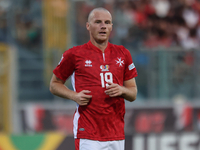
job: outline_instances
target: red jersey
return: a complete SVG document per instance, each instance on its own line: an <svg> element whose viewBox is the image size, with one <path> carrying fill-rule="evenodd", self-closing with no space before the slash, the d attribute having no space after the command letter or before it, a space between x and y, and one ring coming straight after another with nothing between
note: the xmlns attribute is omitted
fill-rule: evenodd
<svg viewBox="0 0 200 150"><path fill-rule="evenodd" d="M130 52L122 46L120 46L109 43L103 54L103 52L95 46L90 41L83 45L77 46L70 49L64 52L62 58L60 62L53 72L57 77L65 81L72 74L72 84L75 91L79 92L83 90L88 90L92 92L88 95L93 95L88 105L82 106L77 105L77 109L74 115L74 122L73 120L74 127L74 137L79 138L95 140L102 141L119 140L123 140L125 138L124 133L124 123L125 107L124 98L120 96L118 97L110 97L107 95L105 93L107 82L111 82L116 83L122 86L124 81L131 79L137 76L137 72L132 60Z"/></svg>

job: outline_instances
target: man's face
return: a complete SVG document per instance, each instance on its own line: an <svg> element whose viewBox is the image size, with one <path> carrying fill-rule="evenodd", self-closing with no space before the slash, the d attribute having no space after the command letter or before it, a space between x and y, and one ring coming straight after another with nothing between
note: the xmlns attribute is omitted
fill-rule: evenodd
<svg viewBox="0 0 200 150"><path fill-rule="evenodd" d="M90 37L96 41L97 43L101 43L104 42L109 39L110 32L112 31L112 19L111 15L107 11L99 10L98 11L94 11L93 14L87 23L86 27L90 34Z"/></svg>

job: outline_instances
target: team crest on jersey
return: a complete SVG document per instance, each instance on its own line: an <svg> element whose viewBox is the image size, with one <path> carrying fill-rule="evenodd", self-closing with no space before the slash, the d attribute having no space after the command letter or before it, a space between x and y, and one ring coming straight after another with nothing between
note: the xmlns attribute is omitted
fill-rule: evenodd
<svg viewBox="0 0 200 150"><path fill-rule="evenodd" d="M92 61L90 60L86 60L85 63L85 67L92 67Z"/></svg>
<svg viewBox="0 0 200 150"><path fill-rule="evenodd" d="M101 71L109 71L109 65L101 65L100 67Z"/></svg>
<svg viewBox="0 0 200 150"><path fill-rule="evenodd" d="M116 61L115 59L117 65L119 65L119 67L122 67L124 63L124 60L121 59L121 56L119 59L118 57Z"/></svg>

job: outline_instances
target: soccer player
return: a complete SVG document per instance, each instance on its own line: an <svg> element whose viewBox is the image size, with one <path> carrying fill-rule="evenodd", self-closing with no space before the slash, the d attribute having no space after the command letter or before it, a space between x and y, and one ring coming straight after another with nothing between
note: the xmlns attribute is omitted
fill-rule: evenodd
<svg viewBox="0 0 200 150"><path fill-rule="evenodd" d="M137 72L132 60L131 54L125 47L112 44L108 42L110 34L112 30L112 17L109 11L103 8L95 8L90 13L88 17L88 22L86 23L86 27L90 35L90 39L88 43L74 47L64 52L58 66L53 71L53 75L50 84L50 91L54 94L61 97L75 101L77 104L77 108L74 115L73 125L73 129L75 141L75 146L76 150L124 150L125 137L124 132L125 99L131 102L136 99L137 89L135 78L137 76ZM72 79L73 91L64 85L64 84L70 75Z"/></svg>

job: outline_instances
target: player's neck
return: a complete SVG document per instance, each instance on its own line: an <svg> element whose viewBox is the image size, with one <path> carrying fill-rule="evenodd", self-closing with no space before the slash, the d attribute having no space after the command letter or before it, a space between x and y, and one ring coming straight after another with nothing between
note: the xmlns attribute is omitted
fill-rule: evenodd
<svg viewBox="0 0 200 150"><path fill-rule="evenodd" d="M108 42L109 41L107 41L100 43L96 42L95 40L91 40L91 42L94 46L98 47L104 54L105 49L107 48Z"/></svg>

